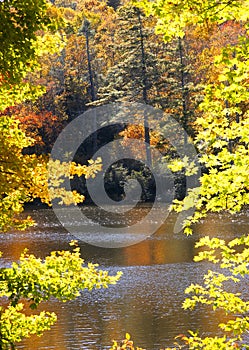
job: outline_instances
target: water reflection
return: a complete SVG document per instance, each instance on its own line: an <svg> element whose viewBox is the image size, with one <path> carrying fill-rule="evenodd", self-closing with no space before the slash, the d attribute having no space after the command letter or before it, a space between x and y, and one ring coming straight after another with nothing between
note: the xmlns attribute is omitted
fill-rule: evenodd
<svg viewBox="0 0 249 350"><path fill-rule="evenodd" d="M58 321L51 331L47 332L43 338L33 337L18 346L18 349L49 349L62 350L85 349L89 350L102 349L109 349L112 339L119 338L126 332L130 332L137 343L148 350L153 350L172 345L174 336L180 333L186 333L188 329L199 329L200 334L212 334L216 329L216 325L223 316L219 313L211 313L207 308L202 307L192 312L182 310L181 305L184 299L184 290L192 282L201 282L201 275L210 267L205 264L193 264L192 259L195 252L194 243L201 234L221 237L231 239L236 236L248 232L248 216L246 212L232 218L225 216L213 215L199 225L195 227L195 235L188 238L181 234L174 234L173 229L176 216L170 215L167 221L155 234L139 244L117 249L109 249L96 247L80 242L83 257L87 261L96 262L113 273L119 270L123 270L123 276L121 280L116 286L112 286L106 290L86 291L77 299L65 304L54 301L44 304L40 307L50 311L55 311L58 315ZM39 210L32 213L37 221L37 226L24 233L18 233L14 232L1 235L1 249L3 253L2 265L7 265L13 260L17 260L24 247L28 247L30 252L42 257L57 249L67 249L69 241L74 238L63 229L56 220L51 210Z"/></svg>

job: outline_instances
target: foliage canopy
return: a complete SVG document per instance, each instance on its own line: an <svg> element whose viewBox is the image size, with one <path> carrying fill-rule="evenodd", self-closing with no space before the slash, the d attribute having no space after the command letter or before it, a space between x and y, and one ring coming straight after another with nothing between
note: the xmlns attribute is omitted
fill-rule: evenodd
<svg viewBox="0 0 249 350"><path fill-rule="evenodd" d="M196 209L195 213L186 220L184 224L185 233L192 234L192 224L204 217L210 212L228 211L232 213L237 213L249 204L248 147L248 96L248 1L226 1L218 2L210 0L199 2L179 1L145 1L142 6L149 14L153 14L157 19L156 31L162 33L166 42L176 36L183 37L186 33L188 27L195 27L210 28L212 21L219 25L232 21L237 21L244 30L244 34L240 34L234 44L226 44L218 55L214 57L216 75L205 84L203 92L203 100L199 107L199 116L195 123L197 132L194 141L199 154L199 161L203 170L200 180L200 186L189 190L183 201L175 201L173 208L179 212L192 208ZM184 302L183 308L194 308L198 303L209 305L214 310L219 309L224 311L229 316L229 320L218 326L226 333L223 337L201 337L193 332L182 338L187 345L189 349L228 349L239 348L244 349L249 348L243 338L249 328L248 319L248 301L243 299L239 293L234 293L227 290L227 282L240 283L244 276L249 274L248 267L248 236L242 236L227 243L219 239L202 238L196 248L207 247L206 251L201 251L195 261L207 260L218 266L215 271L209 271L204 276L202 285L191 285L185 292L193 295ZM177 171L181 168L185 167L187 175L189 167L193 169L192 159L188 165L180 161L171 164L171 170Z"/></svg>

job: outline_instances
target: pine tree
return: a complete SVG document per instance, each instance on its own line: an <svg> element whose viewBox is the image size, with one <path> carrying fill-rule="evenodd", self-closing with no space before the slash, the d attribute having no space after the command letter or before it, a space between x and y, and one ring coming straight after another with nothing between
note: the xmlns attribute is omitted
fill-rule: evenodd
<svg viewBox="0 0 249 350"><path fill-rule="evenodd" d="M187 46L184 39L180 39L174 40L168 43L164 43L161 37L154 33L153 24L153 20L147 17L139 10L135 7L128 5L124 5L118 9L117 14L116 29L114 38L115 52L115 63L109 68L102 85L99 89L98 95L99 103L106 103L116 101L125 101L146 103L162 109L168 114L175 118L188 131L188 126L194 106L192 102L192 81L191 66L188 57Z"/></svg>
<svg viewBox="0 0 249 350"><path fill-rule="evenodd" d="M149 47L149 37L153 29L145 26L145 17L140 10L135 7L124 5L117 10L118 17L116 23L116 29L114 37L115 55L115 60L114 64L108 71L98 95L104 102L116 101L117 100L136 101L148 103L150 99L149 95L152 88L155 62L155 58Z"/></svg>

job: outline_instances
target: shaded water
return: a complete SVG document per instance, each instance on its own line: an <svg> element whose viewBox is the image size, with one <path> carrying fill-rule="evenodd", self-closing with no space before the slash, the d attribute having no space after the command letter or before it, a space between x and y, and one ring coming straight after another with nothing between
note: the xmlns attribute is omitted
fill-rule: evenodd
<svg viewBox="0 0 249 350"><path fill-rule="evenodd" d="M123 275L119 283L104 290L84 291L80 297L75 300L64 304L54 300L42 305L45 310L57 312L58 318L56 325L41 338L33 337L19 345L17 349L50 349L61 350L86 349L90 350L110 348L113 339L120 339L126 332L130 333L137 344L149 350L153 350L172 345L174 341L174 337L180 333L186 333L188 329L199 330L200 335L215 334L217 322L224 316L219 313L212 313L206 307L201 307L192 312L182 310L181 305L184 299L184 290L191 282L201 282L201 277L208 267L205 263L196 264L191 261L195 253L194 244L201 234L222 237L230 239L248 231L249 215L245 212L233 217L213 215L196 227L194 235L187 238L182 233L174 234L173 229L176 217L173 215L169 216L164 225L153 235L140 243L125 248L100 248L80 241L82 255L86 262L94 262L99 264L101 268L109 270L111 274L121 270ZM37 226L24 233L15 233L1 234L1 244L0 249L3 253L2 265L8 266L12 260L17 260L22 250L26 247L37 256L44 257L52 250L67 249L69 241L75 238L62 228L56 219L51 209L41 209L30 212L37 222ZM96 209L87 206L84 210L89 211L94 217ZM143 213L148 210L145 206L136 210ZM248 295L246 284L243 292ZM149 222L144 222L145 230Z"/></svg>

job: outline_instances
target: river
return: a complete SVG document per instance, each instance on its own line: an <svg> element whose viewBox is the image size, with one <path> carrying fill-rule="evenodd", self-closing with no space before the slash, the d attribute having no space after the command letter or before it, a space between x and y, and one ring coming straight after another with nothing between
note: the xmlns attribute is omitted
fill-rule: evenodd
<svg viewBox="0 0 249 350"><path fill-rule="evenodd" d="M218 312L211 312L207 307L199 307L193 311L184 311L181 306L184 299L184 290L191 282L201 282L202 275L210 267L205 263L193 263L193 257L195 253L194 243L202 235L218 236L229 239L248 232L249 213L244 212L232 217L225 215L211 215L196 227L194 235L186 238L182 233L173 233L174 224L176 219L175 215L170 215L156 233L139 243L125 247L117 248L102 248L79 241L84 261L98 263L102 269L106 269L112 274L122 270L123 275L118 284L103 290L85 291L75 300L66 303L62 303L55 300L42 304L41 309L57 312L58 320L56 324L40 338L34 336L18 345L17 349L48 350L109 349L112 343L112 339L121 339L127 332L131 334L136 344L149 350L156 350L173 345L174 337L181 333L186 334L189 329L198 330L200 335L211 335L216 333L218 322L222 320L223 314ZM75 238L61 226L51 209L41 209L28 211L37 222L36 226L24 232L12 232L1 235L2 266L9 266L12 260L17 260L24 248L29 248L29 252L43 258L53 250L67 249L70 241ZM246 284L241 287L243 293L249 297ZM94 215L95 207L87 207L86 209ZM139 212L147 211L147 207L140 207ZM145 227L149 223L144 222Z"/></svg>

